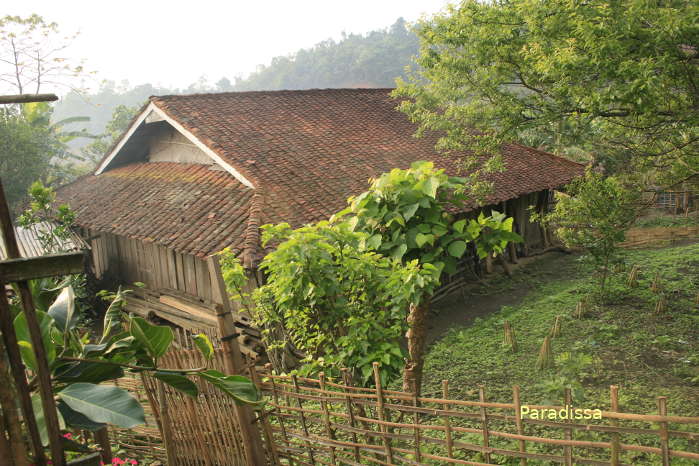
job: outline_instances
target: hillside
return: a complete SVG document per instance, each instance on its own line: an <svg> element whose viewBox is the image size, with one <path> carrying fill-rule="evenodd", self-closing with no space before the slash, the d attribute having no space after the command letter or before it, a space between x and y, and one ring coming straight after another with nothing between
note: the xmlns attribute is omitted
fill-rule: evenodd
<svg viewBox="0 0 699 466"><path fill-rule="evenodd" d="M418 37L408 30L405 20L399 18L391 27L362 34L344 34L341 40L326 40L310 48L300 50L290 56L274 57L270 64L261 66L245 79L237 78L233 84L228 78L222 78L214 84L202 79L184 89L168 89L147 83L133 87L125 83L119 85L107 80L96 93L86 95L69 93L56 104L54 120L75 116L88 116L92 120L87 124L81 124L92 134L102 134L117 105L140 106L150 95L159 95L184 93L317 88L394 87L396 77L404 76L405 68L418 51ZM73 141L72 148L79 148L90 142L86 139Z"/></svg>

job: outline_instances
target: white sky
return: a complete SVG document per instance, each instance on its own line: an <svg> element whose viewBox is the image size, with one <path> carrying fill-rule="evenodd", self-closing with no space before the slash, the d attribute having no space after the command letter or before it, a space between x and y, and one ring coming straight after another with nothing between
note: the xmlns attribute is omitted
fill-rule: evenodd
<svg viewBox="0 0 699 466"><path fill-rule="evenodd" d="M409 21L440 11L449 2L445 0L298 0L219 1L144 0L23 0L4 5L2 14L27 16L33 12L59 24L62 33L81 32L66 55L86 59L86 68L97 72L95 83L107 78L118 82L127 78L132 85L148 82L171 87L186 87L203 75L213 82L226 75L231 81L235 75L247 75L260 64L268 64L273 57L288 54L330 38L338 39L342 31L360 33L390 26L400 15Z"/></svg>

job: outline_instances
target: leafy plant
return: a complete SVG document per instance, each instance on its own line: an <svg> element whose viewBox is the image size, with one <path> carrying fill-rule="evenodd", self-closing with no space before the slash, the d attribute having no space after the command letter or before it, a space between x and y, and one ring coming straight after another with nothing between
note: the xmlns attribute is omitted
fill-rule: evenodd
<svg viewBox="0 0 699 466"><path fill-rule="evenodd" d="M600 290L604 292L611 267L614 263L621 261L622 249L618 246L625 240L625 233L637 217L638 190L630 188L614 177L607 177L589 169L583 177L575 179L568 187L567 194L559 193L556 198L557 202L553 211L547 215L535 218L555 227L557 235L567 247L583 249L587 258L593 263L600 278L599 283Z"/></svg>
<svg viewBox="0 0 699 466"><path fill-rule="evenodd" d="M341 367L351 368L355 378L362 383L370 382L372 375L372 362L381 361L381 375L385 383L399 374L403 364L404 352L400 344L406 328L405 311L411 303L419 302L424 289L434 285L436 272L432 265L420 266L416 260L404 264L371 250L371 237L367 234L352 231L348 222L321 222L294 230L287 224L263 227L263 244L278 243L277 248L265 257L261 265L268 275L268 284L257 290L255 318L263 324L268 346L285 347L287 338L303 356L301 373L316 373L322 371L331 376L339 376ZM237 268L229 266L223 276L235 281L230 272ZM274 328L281 330L276 334L272 332Z"/></svg>
<svg viewBox="0 0 699 466"><path fill-rule="evenodd" d="M241 376L228 376L207 368L177 369L159 368L158 361L168 350L173 340L173 333L171 327L154 325L139 317L129 316L125 318L122 309L125 290L114 293L103 293L110 302L105 316L101 336L93 339L90 334L77 328L79 317L72 287L64 287L47 312L36 310L46 351L61 425L68 429L98 430L108 424L129 428L144 422L143 409L137 400L121 388L103 383L123 377L125 372L149 374L185 394L196 397L198 390L191 377L198 377L216 386L237 402L258 406L263 402L253 382ZM28 368L36 370L37 366L24 313L20 312L13 320L23 361ZM195 344L209 361L213 354L211 344L203 334L195 337ZM46 431L41 414L37 419L41 430ZM38 394L33 394L34 399L38 400ZM45 444L49 440L44 436Z"/></svg>
<svg viewBox="0 0 699 466"><path fill-rule="evenodd" d="M349 222L353 229L367 234L367 245L381 253L401 261L406 264L416 261L424 267L433 267L437 281L444 274L453 274L457 269L458 261L464 257L471 242L481 260L490 254L501 254L509 241L521 241L521 237L512 231L512 220L497 212L488 217L481 213L477 219L457 218L449 211L462 210L471 202L466 195L466 179L447 176L442 169L435 169L432 162L414 162L409 170L394 169L374 180L368 191L350 200L350 206L339 215L351 214ZM411 308L409 318L408 346L410 371L405 371L404 387L406 391L420 391L427 315L434 284L430 284ZM409 380L409 374L414 374L414 380Z"/></svg>

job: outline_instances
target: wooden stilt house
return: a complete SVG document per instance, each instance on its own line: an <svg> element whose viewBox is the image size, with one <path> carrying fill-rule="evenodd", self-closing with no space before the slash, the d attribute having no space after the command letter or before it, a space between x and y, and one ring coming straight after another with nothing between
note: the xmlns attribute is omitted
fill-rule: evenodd
<svg viewBox="0 0 699 466"><path fill-rule="evenodd" d="M414 139L415 126L398 110L389 89L335 89L321 90L229 93L152 97L93 173L59 189L58 196L77 212L77 222L92 245L94 276L107 284L142 282L146 285L128 305L137 313L152 313L190 329L212 325L216 298L211 293L211 281L204 258L228 247L238 254L253 280L263 280L256 269L263 256L258 228L265 223L289 222L294 227L324 219L345 207L347 198L367 190L369 179L393 168L406 168L417 160L431 160L451 174L459 174L458 156L448 158L434 152L436 136ZM546 209L553 189L561 187L583 172L583 166L529 147L509 143L502 149L506 171L489 176L495 187L486 205L515 217L516 229L526 239L512 254L523 256L548 245L547 233L529 220L529 208ZM463 213L478 211L478 205L467 205Z"/></svg>

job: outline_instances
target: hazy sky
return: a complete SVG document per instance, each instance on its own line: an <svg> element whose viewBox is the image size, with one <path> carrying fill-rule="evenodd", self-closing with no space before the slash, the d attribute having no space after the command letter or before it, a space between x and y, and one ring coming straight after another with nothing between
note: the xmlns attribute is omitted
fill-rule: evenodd
<svg viewBox="0 0 699 466"><path fill-rule="evenodd" d="M410 21L441 10L449 1L445 0L295 0L222 1L100 0L83 1L63 0L22 0L3 6L3 14L22 15L36 13L51 21L56 21L64 33L80 31L80 35L71 48L69 55L86 59L86 68L97 71L96 82L104 78L119 81L126 78L133 84L149 82L170 87L185 87L204 75L213 82L224 76L231 78L251 72L260 64L267 64L272 57L291 53L301 48L309 47L328 38L339 38L342 31L360 33L388 26L401 16Z"/></svg>

